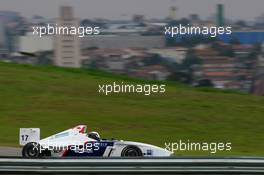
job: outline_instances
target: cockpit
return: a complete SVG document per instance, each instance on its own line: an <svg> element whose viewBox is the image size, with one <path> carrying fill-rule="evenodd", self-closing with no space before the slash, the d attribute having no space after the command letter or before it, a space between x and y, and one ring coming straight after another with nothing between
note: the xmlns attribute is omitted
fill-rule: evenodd
<svg viewBox="0 0 264 175"><path fill-rule="evenodd" d="M92 131L93 132L89 132L87 135L89 138L99 141L101 140L100 136L98 132Z"/></svg>

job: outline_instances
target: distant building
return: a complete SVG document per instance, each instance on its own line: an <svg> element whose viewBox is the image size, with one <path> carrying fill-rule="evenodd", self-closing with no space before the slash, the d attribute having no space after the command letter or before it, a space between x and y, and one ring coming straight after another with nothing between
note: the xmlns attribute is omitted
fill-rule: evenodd
<svg viewBox="0 0 264 175"><path fill-rule="evenodd" d="M145 20L145 16L144 15L140 15L138 14L133 16L133 21L136 23L144 23Z"/></svg>
<svg viewBox="0 0 264 175"><path fill-rule="evenodd" d="M16 52L17 50L18 45L17 44L18 39L18 35L22 33L22 30L24 26L23 23L23 18L18 12L8 11L0 11L0 21L3 21L1 23L3 23L5 27L5 44L8 54L10 54Z"/></svg>
<svg viewBox="0 0 264 175"><path fill-rule="evenodd" d="M24 36L20 36L19 39L19 50L20 52L33 53L43 51L52 51L53 49L53 43L52 36L44 36L40 38L40 37L33 35L31 32Z"/></svg>
<svg viewBox="0 0 264 175"><path fill-rule="evenodd" d="M256 74L255 79L254 88L253 90L254 94L258 95L262 95L263 97L264 93L264 54L260 55L259 56L257 62Z"/></svg>
<svg viewBox="0 0 264 175"><path fill-rule="evenodd" d="M7 53L7 47L6 43L7 43L6 39L5 28L3 22L2 23L0 19L0 58L5 56Z"/></svg>
<svg viewBox="0 0 264 175"><path fill-rule="evenodd" d="M6 41L5 40L5 30L4 25L2 21L0 21L0 47L4 47L2 46L4 45Z"/></svg>
<svg viewBox="0 0 264 175"><path fill-rule="evenodd" d="M224 18L224 5L222 4L217 4L217 25L220 26L224 26L225 25Z"/></svg>
<svg viewBox="0 0 264 175"><path fill-rule="evenodd" d="M167 48L158 48L150 49L146 52L149 53L153 54L157 54L161 57L171 62L178 63L178 64L183 63L181 62L185 59L186 55L188 49L183 47L169 47Z"/></svg>
<svg viewBox="0 0 264 175"><path fill-rule="evenodd" d="M177 15L176 11L177 13L177 7L175 6L171 6L169 10L169 19L172 20L177 20L177 16L175 15Z"/></svg>
<svg viewBox="0 0 264 175"><path fill-rule="evenodd" d="M200 49L196 50L196 54L201 60L202 64L193 67L194 71L194 86L201 80L210 80L215 88L228 89L232 89L241 91L246 92L251 92L253 77L253 71L246 68L241 61L240 58L236 57L219 56L216 51L208 48L204 49Z"/></svg>
<svg viewBox="0 0 264 175"><path fill-rule="evenodd" d="M131 74L131 76L142 78L150 80L166 80L170 74L169 70L165 67L161 65L151 65L149 66L145 66L138 70L134 70L136 71Z"/></svg>
<svg viewBox="0 0 264 175"><path fill-rule="evenodd" d="M227 35L229 34L218 35L218 38L224 42L226 43L230 43L233 39L237 39L241 44L251 44L260 43L264 41L264 31L235 31L231 33L233 34Z"/></svg>
<svg viewBox="0 0 264 175"><path fill-rule="evenodd" d="M81 61L80 46L79 37L75 35L56 35L55 38L55 57L54 61L55 65L63 67L80 67L81 65ZM68 6L62 6L60 9L60 16L57 21L57 25L71 28L69 27L74 27L78 28L79 24L79 19L75 18L74 15L73 8Z"/></svg>
<svg viewBox="0 0 264 175"><path fill-rule="evenodd" d="M100 35L88 36L81 39L81 42L82 48L96 47L101 48L123 48L121 49L128 48L162 48L166 45L164 36L149 36L135 35L131 35L125 34L127 35Z"/></svg>
<svg viewBox="0 0 264 175"><path fill-rule="evenodd" d="M0 11L0 18L6 20L6 21L10 20L14 21L12 20L16 20L19 15L20 15L19 12L11 11Z"/></svg>
<svg viewBox="0 0 264 175"><path fill-rule="evenodd" d="M129 73L135 69L139 69L143 64L143 60L149 58L153 55L151 55L147 53L146 54L144 49L133 48L129 49L130 48L124 49L111 49L107 48L103 49L89 48L87 49L83 49L82 52L84 58L86 58L87 59L83 59L83 66L86 67L86 66L96 68L107 71L118 73L128 74Z"/></svg>

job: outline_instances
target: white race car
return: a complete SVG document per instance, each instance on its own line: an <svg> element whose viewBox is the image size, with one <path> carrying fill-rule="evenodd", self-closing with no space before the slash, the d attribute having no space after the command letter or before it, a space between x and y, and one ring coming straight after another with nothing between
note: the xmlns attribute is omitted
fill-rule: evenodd
<svg viewBox="0 0 264 175"><path fill-rule="evenodd" d="M40 132L39 128L20 128L20 145L23 145L22 153L23 157L28 158L53 157L79 156L96 157L163 157L170 156L174 153L159 147L153 145L136 142L126 141L111 139L112 140L105 139L101 139L98 133L94 132L86 133L86 125L80 125L75 127L56 134L40 140Z"/></svg>

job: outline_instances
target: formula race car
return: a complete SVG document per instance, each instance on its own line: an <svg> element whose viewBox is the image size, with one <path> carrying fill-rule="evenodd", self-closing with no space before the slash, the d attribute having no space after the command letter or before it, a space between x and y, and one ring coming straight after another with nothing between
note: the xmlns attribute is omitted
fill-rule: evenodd
<svg viewBox="0 0 264 175"><path fill-rule="evenodd" d="M86 133L86 125L80 125L73 128L64 131L46 138L40 140L40 128L20 128L20 145L23 145L22 153L23 157L28 158L55 157L79 156L96 157L160 157L171 156L172 152L159 147L148 144L141 143L137 142L126 141L111 139L101 139L99 134L96 132L92 132Z"/></svg>

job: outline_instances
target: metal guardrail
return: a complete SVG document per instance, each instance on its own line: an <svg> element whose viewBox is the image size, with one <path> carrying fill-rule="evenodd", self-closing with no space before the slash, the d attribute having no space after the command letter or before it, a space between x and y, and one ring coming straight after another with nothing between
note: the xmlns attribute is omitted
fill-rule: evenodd
<svg viewBox="0 0 264 175"><path fill-rule="evenodd" d="M113 174L122 173L143 174L147 173L156 174L180 174L184 173L193 174L231 174L264 174L264 158L251 158L246 158L143 158L139 159L131 158L127 158L123 159L119 158L84 158L50 159L33 159L11 158L0 158L0 173L13 173L17 174L36 173L47 173L58 174L71 173L75 174L80 173L94 173Z"/></svg>

